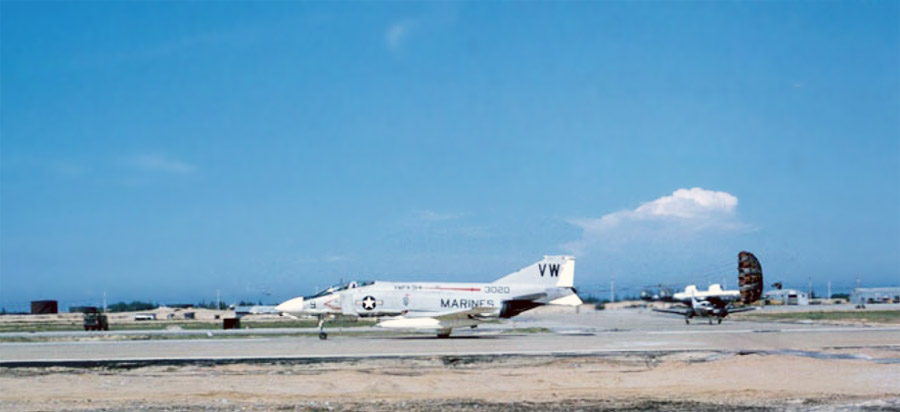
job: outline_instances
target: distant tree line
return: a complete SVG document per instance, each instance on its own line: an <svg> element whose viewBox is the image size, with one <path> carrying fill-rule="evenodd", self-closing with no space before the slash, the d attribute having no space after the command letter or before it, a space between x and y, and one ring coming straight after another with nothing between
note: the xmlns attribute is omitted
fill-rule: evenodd
<svg viewBox="0 0 900 412"><path fill-rule="evenodd" d="M153 310L160 307L159 303L138 301L126 302L125 301L108 305L107 312L133 312ZM228 305L224 302L209 302L204 300L194 304L176 304L168 306L178 308L199 308L216 310L218 305L218 310L228 310ZM68 308L71 313L79 312L83 312L90 307L75 306ZM258 303L242 301L238 305L245 306L251 306L256 305ZM4 308L0 314L6 313Z"/></svg>
<svg viewBox="0 0 900 412"><path fill-rule="evenodd" d="M216 302L207 302L204 300L195 305L195 308L211 309L214 310L216 309L221 310L226 310L229 306L224 302L219 302L218 309Z"/></svg>
<svg viewBox="0 0 900 412"><path fill-rule="evenodd" d="M832 294L831 297L833 299L839 299L850 300L850 294L846 293L834 293L836 294Z"/></svg>
<svg viewBox="0 0 900 412"><path fill-rule="evenodd" d="M149 302L133 301L129 303L125 302L120 302L108 305L107 310L109 312L128 312L143 311L155 309L159 307L159 305L155 303Z"/></svg>

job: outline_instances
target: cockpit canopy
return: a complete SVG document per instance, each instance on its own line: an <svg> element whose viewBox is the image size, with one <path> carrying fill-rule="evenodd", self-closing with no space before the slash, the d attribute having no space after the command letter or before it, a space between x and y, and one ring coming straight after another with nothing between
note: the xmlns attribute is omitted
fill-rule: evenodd
<svg viewBox="0 0 900 412"><path fill-rule="evenodd" d="M306 297L303 299L312 299L342 291L371 285L375 283L374 281L352 281L347 283L333 285L319 292L312 296Z"/></svg>

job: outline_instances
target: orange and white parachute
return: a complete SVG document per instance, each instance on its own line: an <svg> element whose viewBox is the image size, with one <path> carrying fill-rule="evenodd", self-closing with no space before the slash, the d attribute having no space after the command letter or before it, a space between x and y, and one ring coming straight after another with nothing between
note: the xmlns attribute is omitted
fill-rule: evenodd
<svg viewBox="0 0 900 412"><path fill-rule="evenodd" d="M741 251L738 255L738 278L740 287L741 301L745 304L750 304L760 299L763 289L763 278L762 269L758 259L751 252Z"/></svg>

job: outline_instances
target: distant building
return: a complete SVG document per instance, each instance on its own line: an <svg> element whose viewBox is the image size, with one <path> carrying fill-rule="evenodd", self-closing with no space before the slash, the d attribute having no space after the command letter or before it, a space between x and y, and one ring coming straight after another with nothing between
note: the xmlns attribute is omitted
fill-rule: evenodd
<svg viewBox="0 0 900 412"><path fill-rule="evenodd" d="M58 302L55 300L41 300L37 301L31 301L31 314L58 314Z"/></svg>
<svg viewBox="0 0 900 412"><path fill-rule="evenodd" d="M791 289L777 289L766 292L763 297L773 302L778 302L785 305L809 305L809 297L807 293Z"/></svg>
<svg viewBox="0 0 900 412"><path fill-rule="evenodd" d="M900 287L881 287L879 288L855 288L850 297L850 303L856 303L870 304L879 303L900 303Z"/></svg>

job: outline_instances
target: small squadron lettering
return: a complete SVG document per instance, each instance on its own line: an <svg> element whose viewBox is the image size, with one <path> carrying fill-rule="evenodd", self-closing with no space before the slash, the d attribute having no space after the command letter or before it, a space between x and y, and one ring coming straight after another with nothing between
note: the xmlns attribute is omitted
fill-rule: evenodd
<svg viewBox="0 0 900 412"><path fill-rule="evenodd" d="M491 299L445 299L441 298L441 308L466 308L489 307L494 307L494 301Z"/></svg>
<svg viewBox="0 0 900 412"><path fill-rule="evenodd" d="M538 265L541 277L545 277L545 273L549 268L549 277L558 277L559 273L560 264L540 264Z"/></svg>

